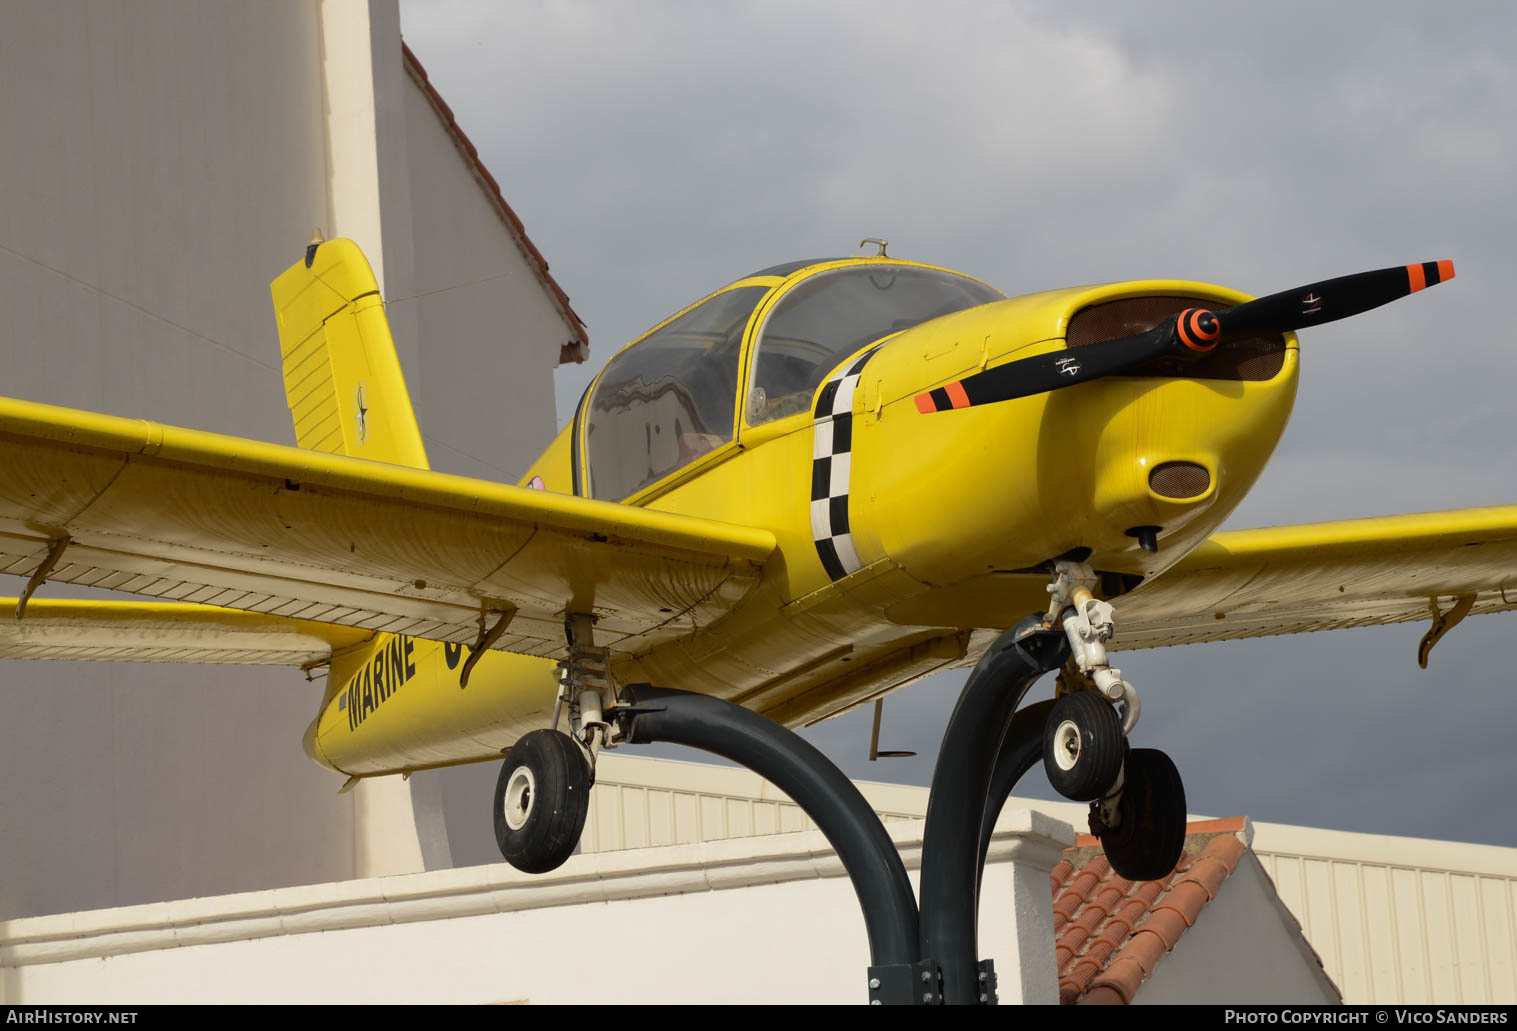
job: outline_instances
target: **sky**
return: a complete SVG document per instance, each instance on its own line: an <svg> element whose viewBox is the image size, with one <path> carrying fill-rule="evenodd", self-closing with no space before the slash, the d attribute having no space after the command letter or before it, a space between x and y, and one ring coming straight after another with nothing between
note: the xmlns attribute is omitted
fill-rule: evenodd
<svg viewBox="0 0 1517 1031"><path fill-rule="evenodd" d="M888 238L891 254L961 269L1013 294L1077 284L1149 277L1199 278L1261 295L1344 273L1451 257L1457 280L1405 301L1302 335L1302 377L1294 416L1269 468L1227 524L1233 528L1517 502L1517 458L1512 451L1517 355L1508 318L1517 152L1517 7L1509 3L955 3L478 3L401 0L402 32L590 328L591 361L556 374L560 424L600 364L653 323L734 278L789 258L851 254L862 237ZM1184 774L1192 813L1517 846L1515 677L1501 643L1517 632L1517 615L1475 617L1449 633L1422 672L1414 659L1423 624L1126 653L1117 660L1145 702L1134 745L1166 749ZM853 778L924 784L963 672L922 680L886 701L882 747L918 750L918 759L868 761L868 708L805 732ZM1036 771L1017 794L1054 798Z"/></svg>

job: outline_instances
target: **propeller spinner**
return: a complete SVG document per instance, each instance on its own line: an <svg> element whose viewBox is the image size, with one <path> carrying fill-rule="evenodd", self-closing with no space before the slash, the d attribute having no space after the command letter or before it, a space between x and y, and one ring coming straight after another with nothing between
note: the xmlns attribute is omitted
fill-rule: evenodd
<svg viewBox="0 0 1517 1031"><path fill-rule="evenodd" d="M1382 269L1340 277L1265 296L1221 311L1190 308L1176 314L1149 331L1090 344L1075 350L1060 350L1013 361L916 396L918 410L927 413L1015 399L1068 387L1106 376L1124 374L1158 357L1206 354L1227 337L1269 332L1279 333L1331 322L1368 311L1454 277L1453 261L1443 260Z"/></svg>

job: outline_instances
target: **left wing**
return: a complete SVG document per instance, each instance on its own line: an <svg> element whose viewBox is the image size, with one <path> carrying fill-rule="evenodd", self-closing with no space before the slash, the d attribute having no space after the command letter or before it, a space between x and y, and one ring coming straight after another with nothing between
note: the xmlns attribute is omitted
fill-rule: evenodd
<svg viewBox="0 0 1517 1031"><path fill-rule="evenodd" d="M120 661L278 665L309 669L328 662L334 652L369 639L372 633L360 629L203 605L140 601L91 601L32 599L21 620L15 617L16 598L0 598L0 659Z"/></svg>
<svg viewBox="0 0 1517 1031"><path fill-rule="evenodd" d="M1153 647L1432 619L1435 611L1448 613L1460 599L1469 599L1467 612L1484 613L1517 609L1517 506L1493 507L1223 532L1210 538L1174 567L1115 601L1118 637L1108 646L1115 650Z"/></svg>
<svg viewBox="0 0 1517 1031"><path fill-rule="evenodd" d="M0 398L0 572L445 641L471 642L506 620L492 647L551 657L564 653L564 612L594 613L597 643L630 653L690 633L722 616L757 584L777 541L763 530L128 419Z"/></svg>

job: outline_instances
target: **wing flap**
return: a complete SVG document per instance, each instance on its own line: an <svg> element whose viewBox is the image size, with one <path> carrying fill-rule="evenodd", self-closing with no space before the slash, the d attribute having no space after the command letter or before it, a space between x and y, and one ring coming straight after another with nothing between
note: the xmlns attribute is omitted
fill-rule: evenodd
<svg viewBox="0 0 1517 1031"><path fill-rule="evenodd" d="M309 668L328 662L334 652L367 640L370 634L358 629L190 604L34 599L28 603L24 620L15 619L16 598L0 598L0 659L118 661L276 665Z"/></svg>
<svg viewBox="0 0 1517 1031"><path fill-rule="evenodd" d="M1475 595L1473 614L1517 609L1517 505L1482 508L1225 532L1213 536L1173 568L1116 601L1119 637L1111 647L1130 649L1432 619L1430 604L1447 611L1456 596Z"/></svg>
<svg viewBox="0 0 1517 1031"><path fill-rule="evenodd" d="M599 641L630 651L713 622L758 582L776 540L766 531L340 456L0 398L0 569L27 576L39 566L53 541L69 538L62 557L46 579L451 641L472 641L494 613L517 610L498 648L543 655L560 654L564 611L594 612Z"/></svg>

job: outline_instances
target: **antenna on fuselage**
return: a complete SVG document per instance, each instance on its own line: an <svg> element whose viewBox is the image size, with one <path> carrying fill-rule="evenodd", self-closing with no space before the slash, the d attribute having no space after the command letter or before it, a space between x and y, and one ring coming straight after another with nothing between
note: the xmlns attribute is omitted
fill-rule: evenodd
<svg viewBox="0 0 1517 1031"><path fill-rule="evenodd" d="M878 238L866 238L861 240L858 246L862 247L869 244L875 245L879 248L877 256L882 257L887 257L886 250L888 246L888 241Z"/></svg>

